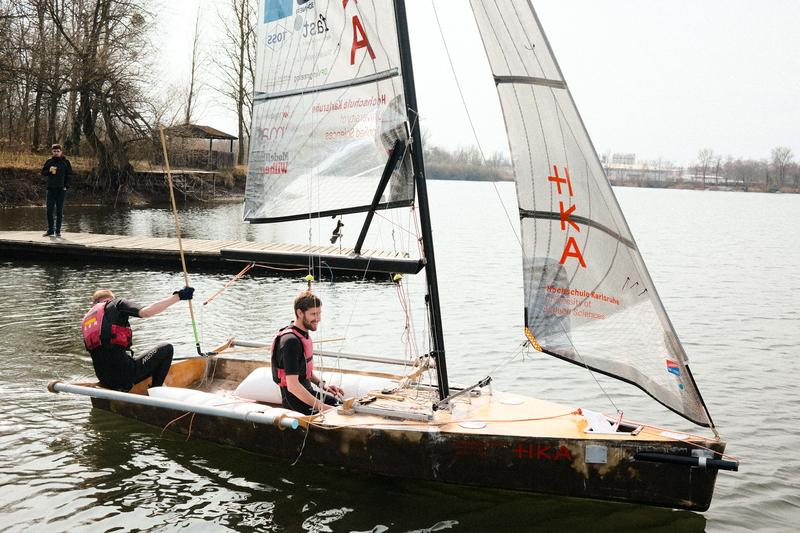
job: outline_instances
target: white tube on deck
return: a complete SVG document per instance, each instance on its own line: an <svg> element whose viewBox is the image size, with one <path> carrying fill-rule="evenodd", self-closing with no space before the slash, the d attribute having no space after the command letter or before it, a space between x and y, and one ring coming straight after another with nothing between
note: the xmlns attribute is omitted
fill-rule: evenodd
<svg viewBox="0 0 800 533"><path fill-rule="evenodd" d="M268 425L275 425L281 428L297 429L299 425L298 420L288 417L283 414L276 416L261 412L238 412L217 407L193 404L181 401L147 396L99 388L80 386L62 382L53 382L47 388L52 392L64 392L105 399L189 412L212 416L216 416Z"/></svg>

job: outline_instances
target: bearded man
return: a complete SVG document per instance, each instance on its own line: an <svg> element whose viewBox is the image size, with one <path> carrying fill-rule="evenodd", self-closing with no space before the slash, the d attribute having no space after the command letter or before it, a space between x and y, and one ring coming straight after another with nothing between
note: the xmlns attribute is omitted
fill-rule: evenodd
<svg viewBox="0 0 800 533"><path fill-rule="evenodd" d="M339 405L344 393L340 387L327 384L314 373L313 364L313 342L309 333L316 330L321 318L321 300L310 292L303 292L295 298L294 305L295 321L278 331L272 345L272 378L280 387L283 407L308 415L334 408Z"/></svg>

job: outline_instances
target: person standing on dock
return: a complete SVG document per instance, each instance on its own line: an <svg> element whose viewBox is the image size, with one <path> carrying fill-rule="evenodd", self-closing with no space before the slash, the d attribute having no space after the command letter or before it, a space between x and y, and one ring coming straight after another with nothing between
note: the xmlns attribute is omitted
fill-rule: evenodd
<svg viewBox="0 0 800 533"><path fill-rule="evenodd" d="M91 356L95 372L102 386L113 390L128 391L137 383L152 376L152 387L162 386L171 365L174 349L170 343L162 343L140 355L135 356L132 349L132 330L129 323L129 317L147 318L158 314L179 301L192 299L194 289L188 286L174 292L168 297L144 307L122 298L116 298L111 290L103 289L95 291L92 297L92 307L84 317L81 323L85 346Z"/></svg>
<svg viewBox="0 0 800 533"><path fill-rule="evenodd" d="M53 144L51 148L52 157L44 163L41 174L47 177L47 185L46 202L48 229L42 236L54 236L60 239L63 216L63 210L66 192L73 175L71 164L63 154L61 145Z"/></svg>
<svg viewBox="0 0 800 533"><path fill-rule="evenodd" d="M310 292L301 292L294 301L295 319L293 323L280 330L273 341L271 358L273 379L280 387L283 407L308 415L333 408L339 404L344 392L339 386L328 385L313 372L313 342L310 337L310 331L315 331L321 319L321 300ZM312 383L317 387L312 389Z"/></svg>

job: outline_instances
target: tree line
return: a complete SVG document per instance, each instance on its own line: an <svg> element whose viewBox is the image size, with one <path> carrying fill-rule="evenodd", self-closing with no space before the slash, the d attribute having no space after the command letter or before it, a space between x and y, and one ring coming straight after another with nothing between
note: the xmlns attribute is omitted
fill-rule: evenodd
<svg viewBox="0 0 800 533"><path fill-rule="evenodd" d="M723 187L745 191L786 192L800 192L800 165L794 159L793 151L787 146L779 146L772 149L769 158L759 159L736 158L731 156L724 157L707 148L698 151L696 160L683 168L663 159L645 161L634 161L634 154L605 154L601 161L609 179L615 185L631 185L650 187Z"/></svg>
<svg viewBox="0 0 800 533"><path fill-rule="evenodd" d="M769 159L758 160L735 158L728 156L724 158L707 148L699 151L696 164L692 167L695 178L701 180L704 186L709 184L730 183L740 185L742 189L746 191L751 189L755 186L767 192L773 192L778 190L782 187L800 188L800 164L794 161L793 151L789 147L779 146L772 149Z"/></svg>
<svg viewBox="0 0 800 533"><path fill-rule="evenodd" d="M451 150L425 142L425 133L423 133L426 167L429 178L440 179L485 181L503 181L513 179L511 164L505 153L498 151L486 155L476 146L459 147Z"/></svg>
<svg viewBox="0 0 800 533"><path fill-rule="evenodd" d="M70 155L87 155L95 158L98 183L111 190L124 183L132 173L130 158L138 143L153 144L158 126L191 121L198 94L198 71L205 59L200 52L201 36L200 15L198 11L192 50L190 79L187 87L165 87L155 74L159 39L152 0L0 0L0 105L0 148L39 151L59 141ZM210 44L221 51L212 61L217 79L213 87L237 114L240 144L239 161L243 160L244 139L248 138L252 89L254 81L256 0L227 0L216 4L217 27L221 28L219 41Z"/></svg>

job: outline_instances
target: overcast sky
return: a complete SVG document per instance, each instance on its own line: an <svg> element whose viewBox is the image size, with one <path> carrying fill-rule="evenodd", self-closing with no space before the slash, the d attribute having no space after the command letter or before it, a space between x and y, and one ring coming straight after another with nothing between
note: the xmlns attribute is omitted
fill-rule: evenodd
<svg viewBox="0 0 800 533"><path fill-rule="evenodd" d="M693 164L700 149L708 147L724 157L767 158L774 146L788 146L800 157L800 0L649 0L534 0L534 5L596 148L601 152L635 153L639 159L664 159L679 164ZM420 110L432 143L450 148L476 144L446 56L430 0L408 0ZM466 0L434 0L441 24L483 151L507 150L503 121L482 48ZM177 85L188 81L194 11L201 5L206 43L213 40L220 0L170 0L157 11L163 37L162 77ZM205 88L195 121L236 134L235 115L224 107L212 89ZM203 74L207 84L212 85L215 74L211 67Z"/></svg>

